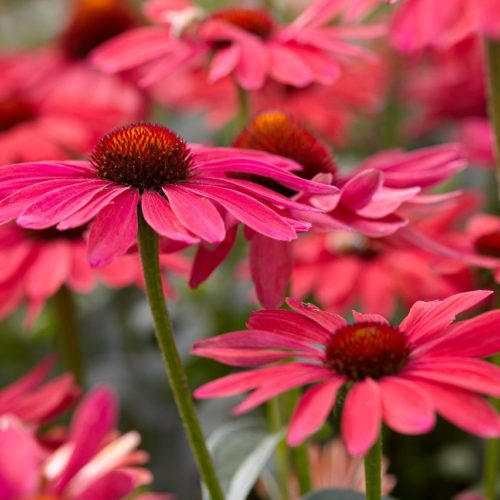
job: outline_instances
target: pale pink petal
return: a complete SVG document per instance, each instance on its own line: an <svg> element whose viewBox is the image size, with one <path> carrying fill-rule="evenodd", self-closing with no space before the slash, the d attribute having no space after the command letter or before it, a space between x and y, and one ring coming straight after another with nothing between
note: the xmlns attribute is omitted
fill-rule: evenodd
<svg viewBox="0 0 500 500"><path fill-rule="evenodd" d="M236 70L236 79L241 86L247 90L258 90L262 88L265 82L269 63L267 50L258 39L254 40L246 39L238 42L240 49L240 56Z"/></svg>
<svg viewBox="0 0 500 500"><path fill-rule="evenodd" d="M215 245L209 245L202 243L199 245L193 262L189 284L190 288L195 288L205 281L225 259L233 247L236 240L238 226L235 226L227 231L225 239L219 244Z"/></svg>
<svg viewBox="0 0 500 500"><path fill-rule="evenodd" d="M229 45L231 46L218 50L215 54L211 62L208 77L210 84L230 74L237 66L240 56L240 47L236 44Z"/></svg>
<svg viewBox="0 0 500 500"><path fill-rule="evenodd" d="M346 325L348 323L340 316L330 312L320 310L317 306L309 303L304 303L299 300L292 298L287 298L286 302L292 310L312 320L325 329L323 341L332 333L341 327Z"/></svg>
<svg viewBox="0 0 500 500"><path fill-rule="evenodd" d="M187 243L194 243L200 240L189 233L182 225L174 214L169 204L166 199L157 193L152 191L145 191L142 196L141 205L144 217L148 223L156 232L162 236L176 240L183 241Z"/></svg>
<svg viewBox="0 0 500 500"><path fill-rule="evenodd" d="M419 380L413 380L416 384L430 395L437 411L446 419L466 431L484 438L496 437L500 436L500 420L498 415L490 404L480 397L468 391L443 384L435 383L429 383Z"/></svg>
<svg viewBox="0 0 500 500"><path fill-rule="evenodd" d="M352 311L352 312L354 320L358 323L361 322L373 322L381 324L388 325L389 323L387 319L385 317L378 314L371 313L367 314L365 313L361 313L355 310Z"/></svg>
<svg viewBox="0 0 500 500"><path fill-rule="evenodd" d="M136 488L133 476L125 471L119 470L114 470L106 475L95 480L83 491L74 496L75 500L120 500L133 493Z"/></svg>
<svg viewBox="0 0 500 500"><path fill-rule="evenodd" d="M217 210L209 200L194 193L189 189L179 185L170 185L163 188L163 189L169 200L171 208L178 219L187 229L202 239L211 243L217 243L224 240L226 232L224 222L221 216Z"/></svg>
<svg viewBox="0 0 500 500"><path fill-rule="evenodd" d="M305 439L313 434L320 429L323 424L327 419L330 412L335 402L338 389L346 382L341 378L337 378L317 385L309 389L303 394L294 410L290 423L287 435L287 443L291 446L296 446L302 443Z"/></svg>
<svg viewBox="0 0 500 500"><path fill-rule="evenodd" d="M419 301L414 304L406 317L400 324L400 328L412 342L428 339L439 333L453 322L457 315L466 310L474 306L493 293L487 290L478 290L454 295L446 299L432 302L425 302Z"/></svg>
<svg viewBox="0 0 500 500"><path fill-rule="evenodd" d="M304 87L310 84L313 80L313 75L307 63L295 53L293 49L289 48L285 45L271 42L267 46L270 58L269 65L269 70L270 74L273 78L281 83L291 85L297 87Z"/></svg>
<svg viewBox="0 0 500 500"><path fill-rule="evenodd" d="M250 266L251 274L257 296L260 303L267 308L275 308L280 306L283 302L289 282L292 266L292 259L290 245L287 241L278 241L259 234L254 234L250 243Z"/></svg>
<svg viewBox="0 0 500 500"><path fill-rule="evenodd" d="M135 189L131 189L120 194L97 215L90 228L88 245L89 261L92 266L101 266L110 263L118 256L125 254L137 239L137 230L138 226L137 209L140 199L140 194Z"/></svg>
<svg viewBox="0 0 500 500"><path fill-rule="evenodd" d="M380 390L382 398L383 418L389 427L398 432L406 434L419 434L427 432L434 427L435 421L435 412L433 402L426 392L422 390L415 384L410 381L395 377L384 377L379 382Z"/></svg>
<svg viewBox="0 0 500 500"><path fill-rule="evenodd" d="M341 433L348 452L351 456L360 456L365 455L376 441L381 431L382 413L382 407L380 389L377 383L371 379L368 378L364 380L355 382L353 386L348 393L343 408L341 424Z"/></svg>

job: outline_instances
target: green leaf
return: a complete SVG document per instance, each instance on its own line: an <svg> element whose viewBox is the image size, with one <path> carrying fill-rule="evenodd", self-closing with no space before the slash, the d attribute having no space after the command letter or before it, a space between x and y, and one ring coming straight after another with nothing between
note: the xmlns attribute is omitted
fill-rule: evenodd
<svg viewBox="0 0 500 500"><path fill-rule="evenodd" d="M208 447L212 454L226 500L245 500L250 492L269 459L272 455L277 445L283 437L283 432L267 434L255 420L246 420L228 424L214 432L209 438L207 442ZM203 495L204 500L208 500L209 496L204 488Z"/></svg>
<svg viewBox="0 0 500 500"><path fill-rule="evenodd" d="M304 497L303 496L303 500L365 500L366 496L362 493L358 491L343 489L322 489L310 493ZM396 500L390 497L383 497L383 500Z"/></svg>

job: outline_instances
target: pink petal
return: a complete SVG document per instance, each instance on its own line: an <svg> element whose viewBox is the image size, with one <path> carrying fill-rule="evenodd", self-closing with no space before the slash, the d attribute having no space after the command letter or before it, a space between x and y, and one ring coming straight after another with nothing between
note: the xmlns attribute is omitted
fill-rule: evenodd
<svg viewBox="0 0 500 500"><path fill-rule="evenodd" d="M419 434L427 432L434 427L435 421L434 405L431 399L426 392L422 390L415 384L410 381L395 377L384 377L379 382L382 397L383 417L386 423L395 431L405 434Z"/></svg>
<svg viewBox="0 0 500 500"><path fill-rule="evenodd" d="M231 44L231 46L218 50L215 54L211 62L208 77L210 84L230 74L237 66L240 56L240 47L236 44Z"/></svg>
<svg viewBox="0 0 500 500"><path fill-rule="evenodd" d="M290 48L285 45L274 43L269 43L267 47L269 52L270 57L269 68L270 74L273 78L281 83L291 85L297 87L305 87L313 81L313 75L307 63Z"/></svg>
<svg viewBox="0 0 500 500"><path fill-rule="evenodd" d="M336 380L330 380L312 387L303 394L294 410L287 435L287 443L291 446L296 446L300 444L307 438L319 430L327 418L335 402L338 389L346 382L340 378Z"/></svg>
<svg viewBox="0 0 500 500"><path fill-rule="evenodd" d="M273 210L266 205L252 197L241 192L225 188L214 186L197 185L190 185L190 191L197 193L214 201L220 204L238 220L260 233L271 238L288 241L292 240L296 238L296 232L288 223Z"/></svg>
<svg viewBox="0 0 500 500"><path fill-rule="evenodd" d="M358 323L361 322L374 322L376 323L388 325L389 323L387 319L385 317L378 314L371 313L369 314L361 313L355 310L352 311L352 312L354 320Z"/></svg>
<svg viewBox="0 0 500 500"><path fill-rule="evenodd" d="M223 219L217 210L209 200L192 192L192 190L179 185L170 185L163 188L168 198L173 212L181 223L190 231L202 239L211 243L217 243L224 240L226 232Z"/></svg>
<svg viewBox="0 0 500 500"><path fill-rule="evenodd" d="M225 259L228 255L233 247L236 240L238 226L233 226L226 234L226 238L219 244L214 247L202 244L199 245L192 267L189 285L191 288L195 288L205 281Z"/></svg>
<svg viewBox="0 0 500 500"><path fill-rule="evenodd" d="M443 384L435 383L429 383L418 380L413 381L430 395L436 409L443 417L467 432L486 438L496 437L500 436L500 420L498 415L490 404L480 397L468 391Z"/></svg>
<svg viewBox="0 0 500 500"><path fill-rule="evenodd" d="M331 334L316 322L295 312L279 309L256 311L252 314L247 322L247 326L253 329L270 331L278 333L300 340L307 340L313 342L324 342L326 338Z"/></svg>
<svg viewBox="0 0 500 500"><path fill-rule="evenodd" d="M351 456L360 456L365 455L376 441L381 431L382 413L382 408L380 390L378 384L370 378L355 383L348 393L344 405L341 423L341 433L348 452Z"/></svg>
<svg viewBox="0 0 500 500"><path fill-rule="evenodd" d="M259 234L254 234L250 244L250 263L251 275L259 302L266 308L275 308L280 306L283 302L289 282L292 266L292 260L290 244L286 242L268 238Z"/></svg>
<svg viewBox="0 0 500 500"><path fill-rule="evenodd" d="M218 379L203 385L194 391L194 397L201 399L233 396L255 388L277 377L289 376L293 374L316 372L321 371L325 375L332 373L318 366L298 363L288 363L279 365L265 367L260 369L250 370L229 375Z"/></svg>
<svg viewBox="0 0 500 500"><path fill-rule="evenodd" d="M294 311L308 318L316 323L325 330L323 339L324 341L328 336L339 328L346 325L347 323L341 316L327 311L323 311L313 304L308 303L304 303L297 299L293 298L287 298L286 301L287 305Z"/></svg>
<svg viewBox="0 0 500 500"><path fill-rule="evenodd" d="M109 182L98 180L90 180L86 181L82 181L78 184L61 187L37 198L36 201L28 206L17 219L18 224L26 228L39 229L43 229L55 225L62 220L69 217L83 207L97 194L109 186Z"/></svg>
<svg viewBox="0 0 500 500"><path fill-rule="evenodd" d="M347 182L341 191L341 202L348 207L353 210L361 209L369 203L374 195L381 186L383 181L383 178L379 171L372 170L367 170L358 174Z"/></svg>
<svg viewBox="0 0 500 500"><path fill-rule="evenodd" d="M194 243L200 240L187 232L174 214L169 204L166 199L155 192L151 191L145 191L142 196L141 205L144 217L150 226L160 235L172 239L182 241L189 243Z"/></svg>
<svg viewBox="0 0 500 500"><path fill-rule="evenodd" d="M138 225L137 216L137 206L140 200L140 194L133 188L122 193L114 199L112 203L103 208L97 216L90 227L88 247L88 255L89 263L93 266L102 266L110 263L118 256L125 254L137 239L137 229Z"/></svg>
<svg viewBox="0 0 500 500"><path fill-rule="evenodd" d="M73 417L70 433L70 441L74 446L72 453L61 475L56 482L55 493L60 494L71 479L95 454L100 448L109 432L113 430L116 421L117 407L114 396L108 388L100 387L89 393L79 406Z"/></svg>
<svg viewBox="0 0 500 500"><path fill-rule="evenodd" d="M483 290L477 290L453 295L447 299L429 302L418 301L413 305L405 319L400 323L400 328L412 342L419 341L420 344L423 339L428 339L442 331L452 323L458 314L474 306L493 293L491 291Z"/></svg>
<svg viewBox="0 0 500 500"><path fill-rule="evenodd" d="M94 481L82 492L77 495L77 500L120 500L133 493L136 488L136 484L132 475L123 470L114 470L104 476L99 478Z"/></svg>
<svg viewBox="0 0 500 500"><path fill-rule="evenodd" d="M269 64L267 51L263 44L258 40L245 39L238 42L240 49L240 56L236 70L236 79L243 88L250 91L261 89L264 85Z"/></svg>

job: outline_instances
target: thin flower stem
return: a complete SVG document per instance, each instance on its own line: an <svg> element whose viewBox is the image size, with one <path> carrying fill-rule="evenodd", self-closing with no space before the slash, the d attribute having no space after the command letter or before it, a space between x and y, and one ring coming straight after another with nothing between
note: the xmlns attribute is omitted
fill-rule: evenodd
<svg viewBox="0 0 500 500"><path fill-rule="evenodd" d="M224 498L212 459L206 446L205 439L190 393L186 377L176 345L166 303L164 297L159 262L159 256L158 237L154 230L148 225L143 216L140 207L138 211L139 225L139 248L148 299L154 322L156 336L160 349L168 378L181 419L189 440L201 477L207 488L212 500L223 500Z"/></svg>
<svg viewBox="0 0 500 500"><path fill-rule="evenodd" d="M237 84L238 96L238 115L236 119L236 124L238 128L238 133L246 126L250 118L250 112L249 93L245 89L238 85Z"/></svg>
<svg viewBox="0 0 500 500"><path fill-rule="evenodd" d="M73 374L77 383L81 386L84 384L84 370L80 345L78 324L76 316L76 305L71 291L63 285L54 296L54 307L57 318L58 325L59 343L65 365Z"/></svg>
<svg viewBox="0 0 500 500"><path fill-rule="evenodd" d="M500 439L496 438L488 439L485 444L486 448L484 477L485 493L486 498L494 500L496 497L497 492L498 472L500 469ZM500 410L500 399L491 398L491 402L497 410ZM496 365L500 365L500 355L496 355L491 359Z"/></svg>
<svg viewBox="0 0 500 500"><path fill-rule="evenodd" d="M379 437L364 459L366 494L366 500L381 500L381 469L382 447L382 433L380 432Z"/></svg>
<svg viewBox="0 0 500 500"><path fill-rule="evenodd" d="M310 467L307 444L302 444L292 449L292 454L299 485L301 495L304 495L310 492L313 488L312 480L310 471Z"/></svg>
<svg viewBox="0 0 500 500"><path fill-rule="evenodd" d="M500 199L500 41L485 39L485 48L487 69L488 81L488 94L489 112L494 132L495 141L496 159L497 186L499 199Z"/></svg>
<svg viewBox="0 0 500 500"><path fill-rule="evenodd" d="M281 494L282 500L289 500L288 487L289 463L289 450L283 438L278 445L276 451L276 463L277 479ZM279 397L275 397L267 403L268 421L268 426L272 432L280 432L284 425L282 411Z"/></svg>

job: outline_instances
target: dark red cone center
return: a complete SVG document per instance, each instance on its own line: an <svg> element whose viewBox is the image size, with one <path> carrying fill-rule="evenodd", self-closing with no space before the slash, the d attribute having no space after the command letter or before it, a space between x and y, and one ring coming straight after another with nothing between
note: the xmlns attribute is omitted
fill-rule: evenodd
<svg viewBox="0 0 500 500"><path fill-rule="evenodd" d="M260 9L240 8L230 8L220 10L212 14L212 19L221 20L236 26L260 38L265 39L271 35L274 27L274 22L273 20L266 11Z"/></svg>

